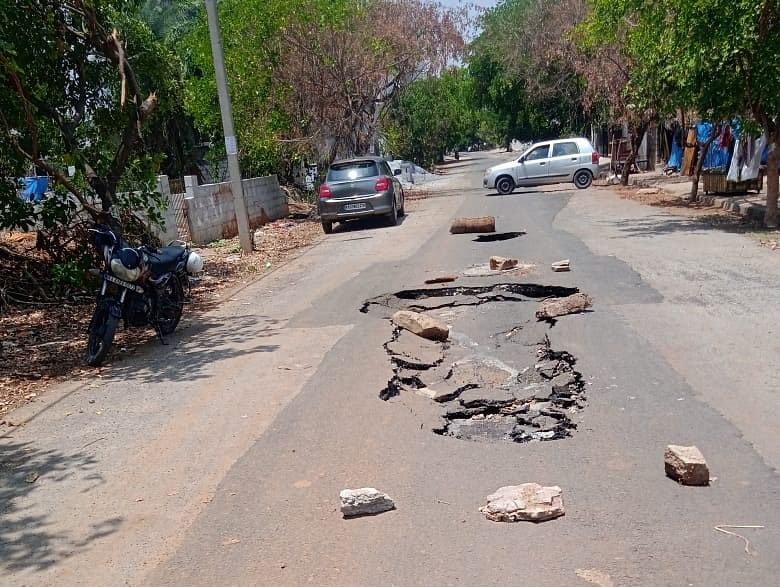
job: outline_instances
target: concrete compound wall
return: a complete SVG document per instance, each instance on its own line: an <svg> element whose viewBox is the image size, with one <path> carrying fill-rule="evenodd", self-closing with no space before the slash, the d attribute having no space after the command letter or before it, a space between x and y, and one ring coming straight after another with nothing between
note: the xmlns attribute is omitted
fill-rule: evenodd
<svg viewBox="0 0 780 587"><path fill-rule="evenodd" d="M191 239L195 244L204 244L217 240L235 237L238 233L231 184L227 182L214 184L197 185L197 179L194 175L184 177L186 194L185 200ZM279 186L276 176L243 179L242 184L251 228L254 229L268 222L284 217L289 213L286 196Z"/></svg>
<svg viewBox="0 0 780 587"><path fill-rule="evenodd" d="M155 235L159 238L163 245L167 245L171 241L176 240L180 238L177 227L174 208L171 204L170 194L171 194L168 177L163 175L158 177L158 192L163 195L168 204L163 213L164 224L164 228L156 228Z"/></svg>

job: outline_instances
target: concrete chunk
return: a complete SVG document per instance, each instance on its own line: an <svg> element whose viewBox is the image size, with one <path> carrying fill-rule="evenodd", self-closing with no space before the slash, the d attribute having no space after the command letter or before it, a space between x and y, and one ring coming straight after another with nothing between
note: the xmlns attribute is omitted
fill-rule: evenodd
<svg viewBox="0 0 780 587"><path fill-rule="evenodd" d="M367 515L372 515L395 509L394 501L386 494L381 492L374 488L362 488L360 489L345 489L340 492L341 507L341 511L344 517L353 517Z"/></svg>
<svg viewBox="0 0 780 587"><path fill-rule="evenodd" d="M705 458L696 446L667 445L664 457L666 475L683 485L704 486L709 485L709 471Z"/></svg>
<svg viewBox="0 0 780 587"><path fill-rule="evenodd" d="M491 271L492 270L508 270L517 267L519 261L515 259L497 256L492 256L489 261Z"/></svg>
<svg viewBox="0 0 780 587"><path fill-rule="evenodd" d="M547 320L569 314L582 312L592 306L592 301L586 294L578 293L570 296L559 298L551 298L541 302L536 312L536 316L537 320Z"/></svg>
<svg viewBox="0 0 780 587"><path fill-rule="evenodd" d="M479 509L489 520L500 522L530 521L537 522L548 520L564 515L564 511L561 488L557 486L544 487L536 483L527 483L517 486L510 486L502 487L487 497L487 504Z"/></svg>
<svg viewBox="0 0 780 587"><path fill-rule="evenodd" d="M401 310L392 315L392 322L396 325L417 335L430 340L446 341L449 336L449 326L427 315L407 310Z"/></svg>

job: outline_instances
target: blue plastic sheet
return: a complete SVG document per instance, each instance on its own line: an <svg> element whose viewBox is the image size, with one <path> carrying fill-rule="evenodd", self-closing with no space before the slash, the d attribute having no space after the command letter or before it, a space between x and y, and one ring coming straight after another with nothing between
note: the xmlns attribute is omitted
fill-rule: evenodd
<svg viewBox="0 0 780 587"><path fill-rule="evenodd" d="M728 167L730 161L728 148L720 148L720 141L717 137L710 145L703 164L703 168L708 169L719 168L724 169ZM713 124L708 122L703 122L696 125L697 140L701 145L709 139L713 131Z"/></svg>
<svg viewBox="0 0 780 587"><path fill-rule="evenodd" d="M39 176L35 177L27 177L23 178L24 187L21 192L21 196L23 200L30 202L38 203L42 201L44 194L48 190L49 180L48 176Z"/></svg>
<svg viewBox="0 0 780 587"><path fill-rule="evenodd" d="M680 171L682 163L683 155L683 150L681 145L673 139L669 159L667 163L667 167Z"/></svg>

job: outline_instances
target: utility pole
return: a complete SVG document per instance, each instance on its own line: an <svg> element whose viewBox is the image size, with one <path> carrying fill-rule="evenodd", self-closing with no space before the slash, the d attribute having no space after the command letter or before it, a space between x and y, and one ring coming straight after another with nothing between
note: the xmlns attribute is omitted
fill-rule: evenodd
<svg viewBox="0 0 780 587"><path fill-rule="evenodd" d="M216 0L205 0L215 72L215 76L218 92L228 163L228 168L234 200L234 207L241 247L244 252L251 252L253 248L253 235L250 230L247 210L243 190L238 155L238 148L233 123L232 106L227 84L216 3Z"/></svg>

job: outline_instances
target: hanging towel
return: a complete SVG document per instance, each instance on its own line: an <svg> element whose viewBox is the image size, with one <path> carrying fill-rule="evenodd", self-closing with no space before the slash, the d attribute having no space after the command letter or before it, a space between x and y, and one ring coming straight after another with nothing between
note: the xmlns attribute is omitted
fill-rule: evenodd
<svg viewBox="0 0 780 587"><path fill-rule="evenodd" d="M740 177L742 165L740 156L741 150L741 144L744 139L737 138L735 142L733 154L727 175L727 181L732 182L736 182L740 181Z"/></svg>
<svg viewBox="0 0 780 587"><path fill-rule="evenodd" d="M758 138L759 139L749 141L748 153L743 165L741 176L742 181L754 180L754 179L758 178L759 172L761 155L767 142L767 138L765 134Z"/></svg>

